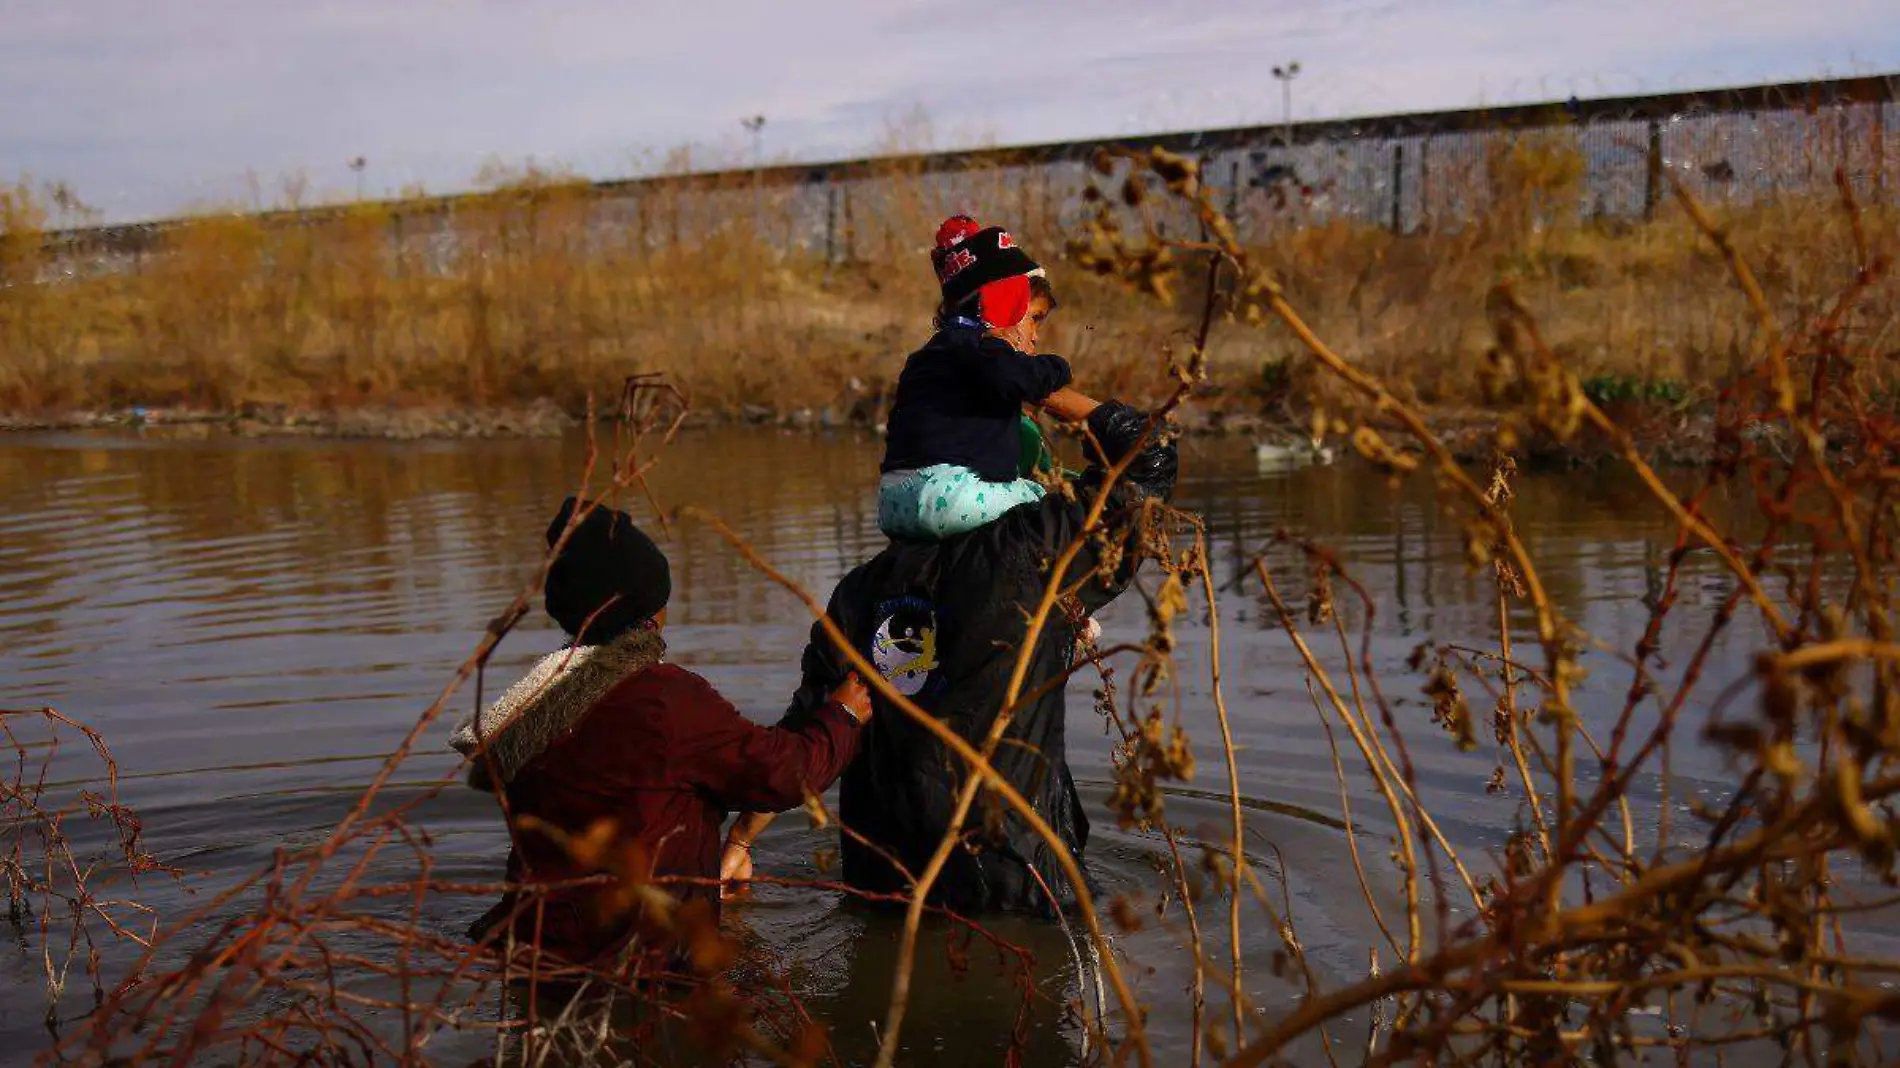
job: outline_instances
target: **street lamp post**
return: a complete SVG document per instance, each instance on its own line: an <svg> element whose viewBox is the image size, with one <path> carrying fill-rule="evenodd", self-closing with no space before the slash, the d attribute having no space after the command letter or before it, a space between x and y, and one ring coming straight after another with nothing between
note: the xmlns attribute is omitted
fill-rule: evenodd
<svg viewBox="0 0 1900 1068"><path fill-rule="evenodd" d="M753 146L753 166L754 218L755 234L763 237L762 182L763 152L763 130L767 121L765 115L759 114L741 120L742 124L752 135Z"/></svg>
<svg viewBox="0 0 1900 1068"><path fill-rule="evenodd" d="M355 174L356 200L361 201L364 195L364 173L368 162L364 156L356 156L347 161L347 166Z"/></svg>
<svg viewBox="0 0 1900 1068"><path fill-rule="evenodd" d="M1291 145L1291 96L1292 82L1301 72L1301 65L1296 60L1284 66L1273 66L1272 76L1281 83L1283 99L1283 142L1290 151Z"/></svg>

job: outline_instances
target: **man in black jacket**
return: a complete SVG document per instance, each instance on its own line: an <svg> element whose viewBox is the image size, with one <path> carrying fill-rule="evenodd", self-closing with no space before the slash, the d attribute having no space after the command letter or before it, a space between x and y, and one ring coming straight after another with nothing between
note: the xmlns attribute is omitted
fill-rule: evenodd
<svg viewBox="0 0 1900 1068"><path fill-rule="evenodd" d="M977 530L940 541L897 541L839 581L827 614L897 690L974 746L981 746L1001 709L1027 624L1049 580L1049 565L1078 536L1104 475L1101 456L1078 480L1075 502L1056 494L1019 507ZM923 868L945 834L968 769L957 755L873 691L877 712L841 781L840 820L870 845L846 835L842 843L843 878L855 888L880 895L906 892L909 883L887 855L915 874ZM1080 622L1118 596L1132 579L1136 553L1117 553L1120 565L1080 586L1080 613L1052 613L1032 654L1022 693L1035 696L1017 710L992 763L1032 804L1080 861L1089 827L1066 762L1065 686L1049 684L1072 666ZM1074 896L1048 846L1013 812L996 825L977 810L933 891L932 901L964 913L1001 910L1047 913ZM1178 459L1172 443L1150 443L1130 463L1104 514L1109 544L1129 547L1141 501L1171 497ZM849 669L823 628L815 625L802 662L803 680L782 723L812 715ZM1089 429L1111 461L1121 459L1141 441L1148 417L1124 404L1108 401L1088 418ZM722 863L722 879L750 877L749 845L772 817L755 813L734 821ZM1066 586L1098 569L1102 543L1090 540L1065 575Z"/></svg>

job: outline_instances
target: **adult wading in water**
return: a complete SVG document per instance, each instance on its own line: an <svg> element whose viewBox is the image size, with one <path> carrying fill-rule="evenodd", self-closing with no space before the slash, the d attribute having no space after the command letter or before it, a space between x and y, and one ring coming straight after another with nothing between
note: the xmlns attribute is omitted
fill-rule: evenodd
<svg viewBox="0 0 1900 1068"><path fill-rule="evenodd" d="M609 836L601 855L640 857L635 875L644 878L686 877L700 882L662 884L689 908L708 909L716 920L720 824L731 811L788 808L827 788L856 751L871 708L861 680L842 674L797 722L769 729L749 721L702 677L664 661L662 630L671 587L667 559L626 514L602 507L586 513L548 569L545 606L574 644L547 657L481 715L459 723L450 744L471 759L469 785L504 792L517 826L506 869L510 884L557 883L607 873L582 861L560 840ZM479 941L511 930L518 945L536 945L557 962L615 969L647 978L677 972L680 949L663 937L640 940L643 923L624 886L608 881L539 894L509 894L471 928ZM578 505L569 497L546 533L550 547L566 531Z"/></svg>
<svg viewBox="0 0 1900 1068"><path fill-rule="evenodd" d="M973 745L981 746L999 713L1033 611L1049 579L1048 564L1076 538L1104 475L1100 456L1078 480L1075 502L1053 493L968 533L934 541L900 539L840 580L827 613L896 689ZM840 820L854 832L841 840L843 876L851 886L874 894L904 894L909 882L885 854L913 873L922 871L948 828L967 767L928 732L895 708L882 707L841 780ZM1081 612L1052 614L1032 652L1022 694L1030 698L1016 711L993 761L996 770L1029 800L1079 862L1089 828L1066 762L1064 686L1051 684L1071 666L1082 621L1123 592L1133 576L1134 552L1117 555L1122 564L1084 582L1076 595ZM997 826L975 818L932 891L931 901L963 913L1003 910L1049 915L1074 895L1047 844L1012 812ZM1108 539L1087 544L1067 575L1071 584L1099 567L1104 545L1125 548L1141 501L1171 497L1178 462L1173 444L1151 444L1132 460L1106 508ZM814 626L802 663L802 682L780 727L795 730L821 711L827 693L848 675L846 663L821 626ZM1112 462L1134 449L1147 421L1142 412L1110 400L1089 415L1088 427ZM750 878L749 845L772 817L755 813L734 822L721 868L722 879Z"/></svg>

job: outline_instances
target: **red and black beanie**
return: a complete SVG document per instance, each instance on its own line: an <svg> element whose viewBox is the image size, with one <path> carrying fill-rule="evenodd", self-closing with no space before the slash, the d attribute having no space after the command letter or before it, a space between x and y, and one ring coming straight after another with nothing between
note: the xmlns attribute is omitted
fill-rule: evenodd
<svg viewBox="0 0 1900 1068"><path fill-rule="evenodd" d="M1042 268L1016 244L1014 238L1001 227L982 227L968 215L957 215L946 220L939 228L931 255L946 308L959 308L979 293L982 319L993 328L1012 327L1026 315L1030 299L1030 276Z"/></svg>

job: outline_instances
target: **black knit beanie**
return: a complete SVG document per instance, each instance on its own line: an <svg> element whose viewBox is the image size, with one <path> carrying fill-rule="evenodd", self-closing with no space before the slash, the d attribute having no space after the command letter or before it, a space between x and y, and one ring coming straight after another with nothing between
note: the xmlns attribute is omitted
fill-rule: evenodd
<svg viewBox="0 0 1900 1068"><path fill-rule="evenodd" d="M981 227L968 216L953 216L940 226L931 259L941 287L944 306L953 308L961 305L984 286L1009 278L1027 276L1040 269L1038 264L1019 247L1009 233L1000 227Z"/></svg>
<svg viewBox="0 0 1900 1068"><path fill-rule="evenodd" d="M647 622L669 603L671 589L670 568L662 549L623 512L602 506L592 509L576 527L548 569L545 587L546 612L570 635L591 644L603 644ZM552 549L583 502L569 496L546 532L548 544Z"/></svg>

